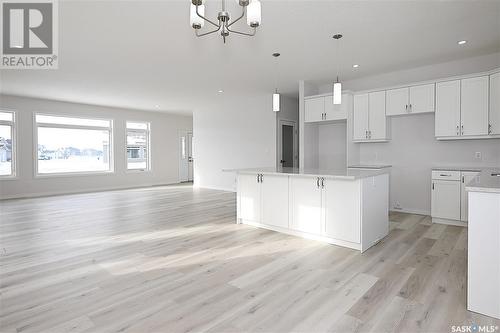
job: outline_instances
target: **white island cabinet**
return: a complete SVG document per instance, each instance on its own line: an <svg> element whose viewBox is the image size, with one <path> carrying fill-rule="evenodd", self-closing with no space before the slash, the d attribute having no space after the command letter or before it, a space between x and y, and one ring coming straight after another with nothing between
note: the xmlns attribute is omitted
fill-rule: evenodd
<svg viewBox="0 0 500 333"><path fill-rule="evenodd" d="M350 169L322 172L315 170L302 170L290 168L238 170L238 188L237 192L238 222L299 236L310 238L358 250L363 252L375 244L388 234L389 227L388 218L389 177L386 169L374 170Z"/></svg>

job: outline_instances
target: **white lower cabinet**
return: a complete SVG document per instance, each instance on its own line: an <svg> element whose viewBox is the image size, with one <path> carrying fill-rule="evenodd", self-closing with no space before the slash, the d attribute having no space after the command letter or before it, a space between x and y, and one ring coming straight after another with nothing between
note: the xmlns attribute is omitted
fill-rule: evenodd
<svg viewBox="0 0 500 333"><path fill-rule="evenodd" d="M261 186L259 180L259 175L238 175L238 192L240 193L238 206L239 208L238 213L238 217L244 220L255 222L260 222L261 218Z"/></svg>
<svg viewBox="0 0 500 333"><path fill-rule="evenodd" d="M315 177L291 177L291 198L292 214L291 229L299 231L319 235L321 232L322 207L321 200L321 187L319 178Z"/></svg>
<svg viewBox="0 0 500 333"><path fill-rule="evenodd" d="M479 176L479 172L474 172L470 171L468 172L461 172L461 220L465 222L468 221L468 193L466 190L466 185L472 181L478 174Z"/></svg>
<svg viewBox="0 0 500 333"><path fill-rule="evenodd" d="M325 232L326 236L350 242L357 243L361 242L360 217L360 201L359 188L355 187L351 182L336 180L324 180L323 198L324 196Z"/></svg>
<svg viewBox="0 0 500 333"><path fill-rule="evenodd" d="M288 228L288 177L284 176L262 175L264 174L254 175L248 175L242 174L238 176L238 218L250 222L258 223L285 228Z"/></svg>
<svg viewBox="0 0 500 333"><path fill-rule="evenodd" d="M263 224L285 228L289 228L289 215L288 184L288 177L284 176L277 176L263 175L261 181L262 195L262 222Z"/></svg>
<svg viewBox="0 0 500 333"><path fill-rule="evenodd" d="M467 222L468 218L468 201L467 192L465 189L468 183L480 173L473 171L455 171L441 170L439 171L433 171L432 175L431 202L431 215L434 222L449 224L458 224Z"/></svg>

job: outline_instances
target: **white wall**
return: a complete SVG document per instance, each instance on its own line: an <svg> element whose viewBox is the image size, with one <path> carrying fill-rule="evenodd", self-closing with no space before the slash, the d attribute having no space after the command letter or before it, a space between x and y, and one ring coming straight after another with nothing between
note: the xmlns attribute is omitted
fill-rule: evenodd
<svg viewBox="0 0 500 333"><path fill-rule="evenodd" d="M374 143L360 144L360 158L362 164L392 164L391 176L390 207L393 208L398 200L402 209L406 211L426 214L430 214L431 167L459 166L470 167L500 166L500 139L439 141L434 138L434 114L423 114L391 118L392 134L392 140L387 143ZM474 153L481 152L482 158L477 160Z"/></svg>
<svg viewBox="0 0 500 333"><path fill-rule="evenodd" d="M193 120L194 142L194 172L195 186L235 191L235 172L223 172L223 169L230 169L260 167L274 167L276 163L276 113L272 111L272 94L250 93L242 95L232 95L224 92L214 103L194 112Z"/></svg>
<svg viewBox="0 0 500 333"><path fill-rule="evenodd" d="M0 95L0 108L16 111L17 141L17 178L0 181L0 198L7 198L81 192L177 183L179 179L179 147L178 130L192 130L192 117L181 116L161 113L102 107L90 105L70 103L5 95ZM48 176L41 178L34 177L33 142L33 116L34 112L71 115L82 117L91 117L108 118L114 121L113 135L114 161L115 172L109 174L85 175ZM151 172L126 172L125 122L130 120L141 121L151 122Z"/></svg>
<svg viewBox="0 0 500 333"><path fill-rule="evenodd" d="M346 142L347 121L335 123L318 125L318 165L320 170L340 170L347 167L347 140Z"/></svg>

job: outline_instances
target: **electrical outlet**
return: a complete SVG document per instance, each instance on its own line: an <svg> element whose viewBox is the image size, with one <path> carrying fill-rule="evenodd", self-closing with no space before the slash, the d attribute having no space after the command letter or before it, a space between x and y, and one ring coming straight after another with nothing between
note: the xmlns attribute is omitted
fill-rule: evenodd
<svg viewBox="0 0 500 333"><path fill-rule="evenodd" d="M482 159L482 153L480 152L475 152L475 159Z"/></svg>
<svg viewBox="0 0 500 333"><path fill-rule="evenodd" d="M403 209L401 207L401 205L399 201L398 201L396 201L394 205L394 209L399 210Z"/></svg>

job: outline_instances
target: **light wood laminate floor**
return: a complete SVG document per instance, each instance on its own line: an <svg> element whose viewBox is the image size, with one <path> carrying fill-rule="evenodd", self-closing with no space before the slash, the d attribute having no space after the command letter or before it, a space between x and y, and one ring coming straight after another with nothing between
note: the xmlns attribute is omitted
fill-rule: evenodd
<svg viewBox="0 0 500 333"><path fill-rule="evenodd" d="M295 331L378 332L451 332L451 325L500 325L499 321L466 311L466 262L467 230L461 227L432 225L428 216L391 213L391 233L381 243L364 253L235 223L235 193L196 189L184 185L6 201L1 202L0 332L233 332L248 331L281 332Z"/></svg>

